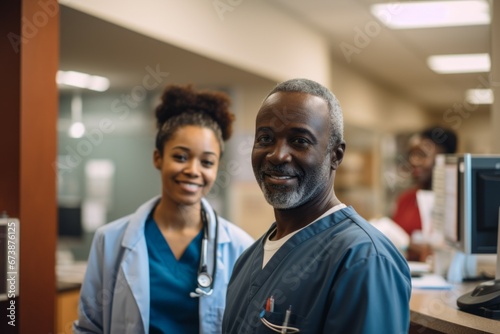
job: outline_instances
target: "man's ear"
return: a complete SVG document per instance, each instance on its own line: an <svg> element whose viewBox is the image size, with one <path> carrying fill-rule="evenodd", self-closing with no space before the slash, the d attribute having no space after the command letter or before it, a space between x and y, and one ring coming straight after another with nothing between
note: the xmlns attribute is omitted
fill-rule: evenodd
<svg viewBox="0 0 500 334"><path fill-rule="evenodd" d="M331 155L331 166L332 170L337 170L343 159L346 147L346 145L344 141L340 143L335 145L332 150Z"/></svg>
<svg viewBox="0 0 500 334"><path fill-rule="evenodd" d="M162 156L158 150L156 149L155 148L153 155L153 163L156 169L157 168L159 170L161 169L162 161Z"/></svg>

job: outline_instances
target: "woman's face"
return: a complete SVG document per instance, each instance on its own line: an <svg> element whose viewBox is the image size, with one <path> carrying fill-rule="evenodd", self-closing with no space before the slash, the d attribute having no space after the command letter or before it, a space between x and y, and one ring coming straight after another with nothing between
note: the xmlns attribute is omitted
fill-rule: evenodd
<svg viewBox="0 0 500 334"><path fill-rule="evenodd" d="M162 196L179 205L190 205L198 203L210 190L216 180L221 151L219 143L215 135L211 129L197 126L185 126L178 129L173 135L165 144L161 153L157 149L154 153L154 165L161 172L162 186Z"/></svg>
<svg viewBox="0 0 500 334"><path fill-rule="evenodd" d="M436 156L437 154L442 152L441 148L435 144L432 140L426 138L416 137L412 139L410 144L409 161L412 167L412 175L419 188L424 189L431 189L432 173Z"/></svg>

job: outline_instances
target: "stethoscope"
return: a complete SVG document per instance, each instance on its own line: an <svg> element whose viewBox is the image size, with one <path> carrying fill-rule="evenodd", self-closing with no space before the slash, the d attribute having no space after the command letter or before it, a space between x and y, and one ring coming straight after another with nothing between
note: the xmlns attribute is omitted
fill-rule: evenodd
<svg viewBox="0 0 500 334"><path fill-rule="evenodd" d="M213 265L212 274L210 275L208 271L207 258L208 247L209 237L209 228L207 215L205 210L202 205L201 215L203 226L203 236L201 248L201 255L198 272L197 279L197 287L194 292L190 292L190 297L195 298L203 296L210 296L213 292L213 286L215 278L216 270L217 251L218 233L218 220L217 213L213 210L215 218L215 236L213 250Z"/></svg>

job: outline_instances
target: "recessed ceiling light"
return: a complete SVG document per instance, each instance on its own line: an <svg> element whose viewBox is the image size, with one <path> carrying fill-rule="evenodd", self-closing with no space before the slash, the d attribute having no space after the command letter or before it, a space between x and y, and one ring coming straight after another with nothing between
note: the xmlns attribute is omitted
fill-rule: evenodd
<svg viewBox="0 0 500 334"><path fill-rule="evenodd" d="M494 100L493 91L490 89L470 89L466 91L466 101L471 104L493 104Z"/></svg>
<svg viewBox="0 0 500 334"><path fill-rule="evenodd" d="M424 28L454 26L483 25L489 24L491 22L489 4L486 0L475 0L473 1L420 1L398 2L379 4L375 4L371 6L371 13L389 28L394 29L401 29Z"/></svg>
<svg viewBox="0 0 500 334"><path fill-rule="evenodd" d="M470 54L448 55L438 55L432 56L427 59L427 64L434 72L442 74L463 73L474 73L489 72L491 67L489 54Z"/></svg>
<svg viewBox="0 0 500 334"><path fill-rule="evenodd" d="M110 84L109 79L101 76L91 75L85 73L74 71L57 71L56 82L59 84L67 85L75 87L88 89L102 92L108 89Z"/></svg>
<svg viewBox="0 0 500 334"><path fill-rule="evenodd" d="M81 138L84 134L86 130L84 124L81 122L74 122L76 123L72 123L68 131L69 136L72 138Z"/></svg>

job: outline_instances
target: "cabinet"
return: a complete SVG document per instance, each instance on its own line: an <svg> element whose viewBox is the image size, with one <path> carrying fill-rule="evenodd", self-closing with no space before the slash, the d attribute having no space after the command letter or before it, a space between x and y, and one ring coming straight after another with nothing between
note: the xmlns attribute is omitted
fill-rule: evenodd
<svg viewBox="0 0 500 334"><path fill-rule="evenodd" d="M59 291L57 295L56 310L56 334L72 334L72 324L78 317L79 288L78 288Z"/></svg>

